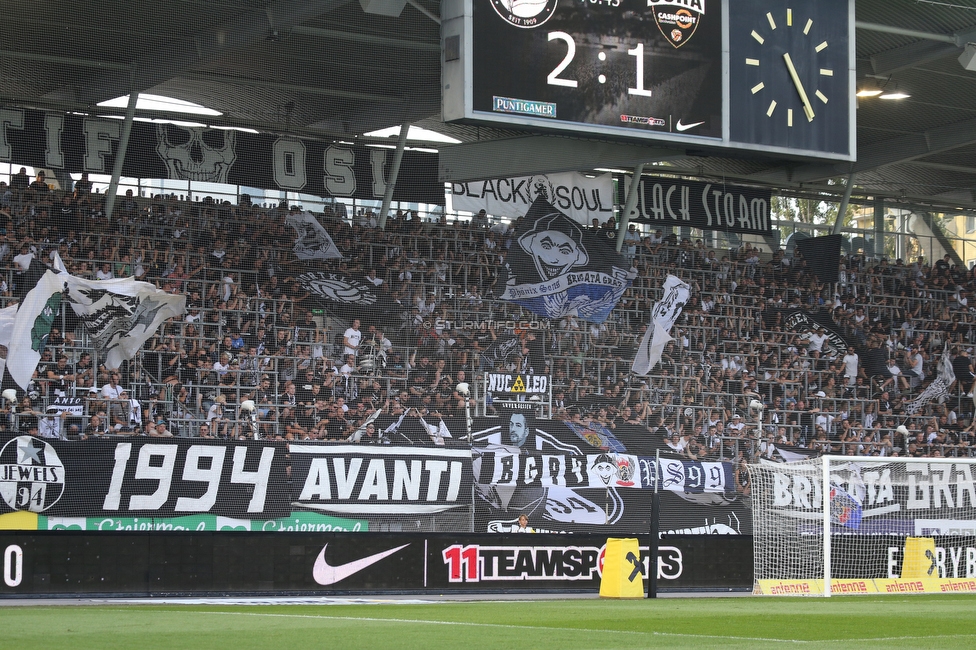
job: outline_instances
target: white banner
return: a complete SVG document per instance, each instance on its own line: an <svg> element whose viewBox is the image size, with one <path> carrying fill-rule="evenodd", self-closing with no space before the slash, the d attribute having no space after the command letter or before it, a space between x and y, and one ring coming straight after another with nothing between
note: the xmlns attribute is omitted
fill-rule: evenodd
<svg viewBox="0 0 976 650"><path fill-rule="evenodd" d="M294 246L294 251L301 260L314 259L334 259L343 258L341 253L328 233L313 215L307 211L296 215L291 214L286 217L286 224L294 228L296 232L296 240Z"/></svg>
<svg viewBox="0 0 976 650"><path fill-rule="evenodd" d="M672 339L670 331L674 323L680 314L690 295L690 286L675 276L668 275L664 287L662 299L653 307L651 322L643 339L634 360L632 367L633 372L639 375L647 375L660 360L665 347Z"/></svg>
<svg viewBox="0 0 976 650"><path fill-rule="evenodd" d="M454 210L476 213L483 209L489 214L498 217L518 218L524 216L535 199L541 194L555 207L574 220L585 225L590 225L592 219L596 218L603 222L613 215L613 186L612 175L608 173L592 178L576 172L568 172L526 177L515 177L463 183L452 183L452 201Z"/></svg>
<svg viewBox="0 0 976 650"><path fill-rule="evenodd" d="M124 360L131 359L144 343L166 319L185 313L186 296L170 294L158 289L152 284L125 278L98 281L79 278L63 274L59 276L68 286L66 300L83 322L105 366L111 369L118 368Z"/></svg>
<svg viewBox="0 0 976 650"><path fill-rule="evenodd" d="M56 409L58 413L65 412L72 416L82 416L84 412L83 398L79 397L64 397L58 396L48 407Z"/></svg>

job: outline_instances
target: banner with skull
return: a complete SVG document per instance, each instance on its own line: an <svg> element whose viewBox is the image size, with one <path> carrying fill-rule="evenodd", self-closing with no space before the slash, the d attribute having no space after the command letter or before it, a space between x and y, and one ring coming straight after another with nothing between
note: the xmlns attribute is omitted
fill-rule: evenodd
<svg viewBox="0 0 976 650"><path fill-rule="evenodd" d="M383 199L395 151L356 144L340 144L203 126L134 122L121 175L129 177L235 184L250 187L303 193L326 197L378 200ZM7 151L5 159L16 165L26 165L68 172L111 173L123 125L117 120L27 109L6 109L7 128L0 132L0 149ZM438 155L426 152L405 151L392 200L443 205L445 201L444 184L438 181Z"/></svg>
<svg viewBox="0 0 976 650"><path fill-rule="evenodd" d="M609 244L581 226L541 197L534 201L518 229L507 259L507 278L501 299L516 303L539 315L549 318L559 318L571 315L593 323L604 322L636 275L632 265Z"/></svg>

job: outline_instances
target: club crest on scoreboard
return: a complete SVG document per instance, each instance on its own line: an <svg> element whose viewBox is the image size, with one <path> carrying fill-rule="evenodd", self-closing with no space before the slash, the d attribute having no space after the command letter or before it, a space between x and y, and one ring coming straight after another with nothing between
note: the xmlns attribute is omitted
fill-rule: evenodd
<svg viewBox="0 0 976 650"><path fill-rule="evenodd" d="M705 15L705 0L647 0L647 6L652 9L655 22L662 34L673 47L679 48L686 44L694 35L701 21Z"/></svg>
<svg viewBox="0 0 976 650"><path fill-rule="evenodd" d="M492 7L501 18L515 27L524 28L534 28L540 26L549 20L556 10L558 0L491 0Z"/></svg>

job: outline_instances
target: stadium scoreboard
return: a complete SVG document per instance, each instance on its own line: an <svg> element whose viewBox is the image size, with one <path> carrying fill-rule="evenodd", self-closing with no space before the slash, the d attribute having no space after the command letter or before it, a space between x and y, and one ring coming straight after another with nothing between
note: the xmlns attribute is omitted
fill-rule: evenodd
<svg viewBox="0 0 976 650"><path fill-rule="evenodd" d="M443 108L444 120L615 139L651 141L697 149L741 149L800 157L855 160L855 104L854 9L852 0L567 0L451 0L442 4Z"/></svg>

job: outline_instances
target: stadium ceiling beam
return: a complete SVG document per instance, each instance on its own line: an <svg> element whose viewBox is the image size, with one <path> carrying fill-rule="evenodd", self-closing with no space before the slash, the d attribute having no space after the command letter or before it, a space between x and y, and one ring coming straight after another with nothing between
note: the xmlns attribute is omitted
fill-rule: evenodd
<svg viewBox="0 0 976 650"><path fill-rule="evenodd" d="M857 161L853 163L813 164L790 167L784 165L772 170L767 170L751 176L752 180L768 183L806 183L858 172L870 171L890 165L907 162L930 155L947 151L976 143L976 119L972 119L915 133L911 133L860 148L858 152Z"/></svg>
<svg viewBox="0 0 976 650"><path fill-rule="evenodd" d="M9 50L0 50L0 59L14 59L63 65L78 67L83 67L107 70L123 71L127 71L131 69L131 64L87 59L76 57L66 57L29 52L20 52Z"/></svg>
<svg viewBox="0 0 976 650"><path fill-rule="evenodd" d="M976 39L976 28L968 28L952 34L943 34L902 28L874 23L857 21L855 25L857 29L904 36L917 39L916 42L869 56L871 65L875 75L885 75L957 54L970 42Z"/></svg>
<svg viewBox="0 0 976 650"><path fill-rule="evenodd" d="M393 48L435 52L440 52L441 47L439 43L429 43L410 39L392 38L368 34L363 34L299 25L290 30L294 34L312 36L320 38L360 43Z"/></svg>
<svg viewBox="0 0 976 650"><path fill-rule="evenodd" d="M887 76L896 72L934 61L953 55L959 55L960 49L954 44L931 41L917 41L917 42L875 54L870 57L871 66L875 75Z"/></svg>
<svg viewBox="0 0 976 650"><path fill-rule="evenodd" d="M263 9L246 11L218 25L150 49L132 62L133 73L122 71L110 72L82 86L65 86L43 96L49 99L64 99L93 104L133 92L145 91L188 70L200 67L253 43L267 39L277 31L288 30L303 22L329 12L346 4L352 0L310 0L299 2L292 0L278 0Z"/></svg>
<svg viewBox="0 0 976 650"><path fill-rule="evenodd" d="M876 23L861 21L855 21L855 28L860 30L899 35L922 40L930 40L948 43L955 43L955 39L952 35L933 32L929 32Z"/></svg>
<svg viewBox="0 0 976 650"><path fill-rule="evenodd" d="M383 103L398 103L404 101L404 97L400 95L383 95L368 93L346 91L318 86L279 82L268 80L205 72L187 72L179 76L191 80L240 86L251 88L265 88L290 91L306 94L335 97L345 99Z"/></svg>
<svg viewBox="0 0 976 650"><path fill-rule="evenodd" d="M683 152L664 148L553 136L538 135L477 142L439 147L439 180L446 182L463 182L495 178L575 171L599 168L635 168L638 164L655 162L683 157Z"/></svg>
<svg viewBox="0 0 976 650"><path fill-rule="evenodd" d="M918 160L913 160L906 163L910 165L920 167L942 171L947 171L973 175L976 176L976 167L940 163Z"/></svg>

